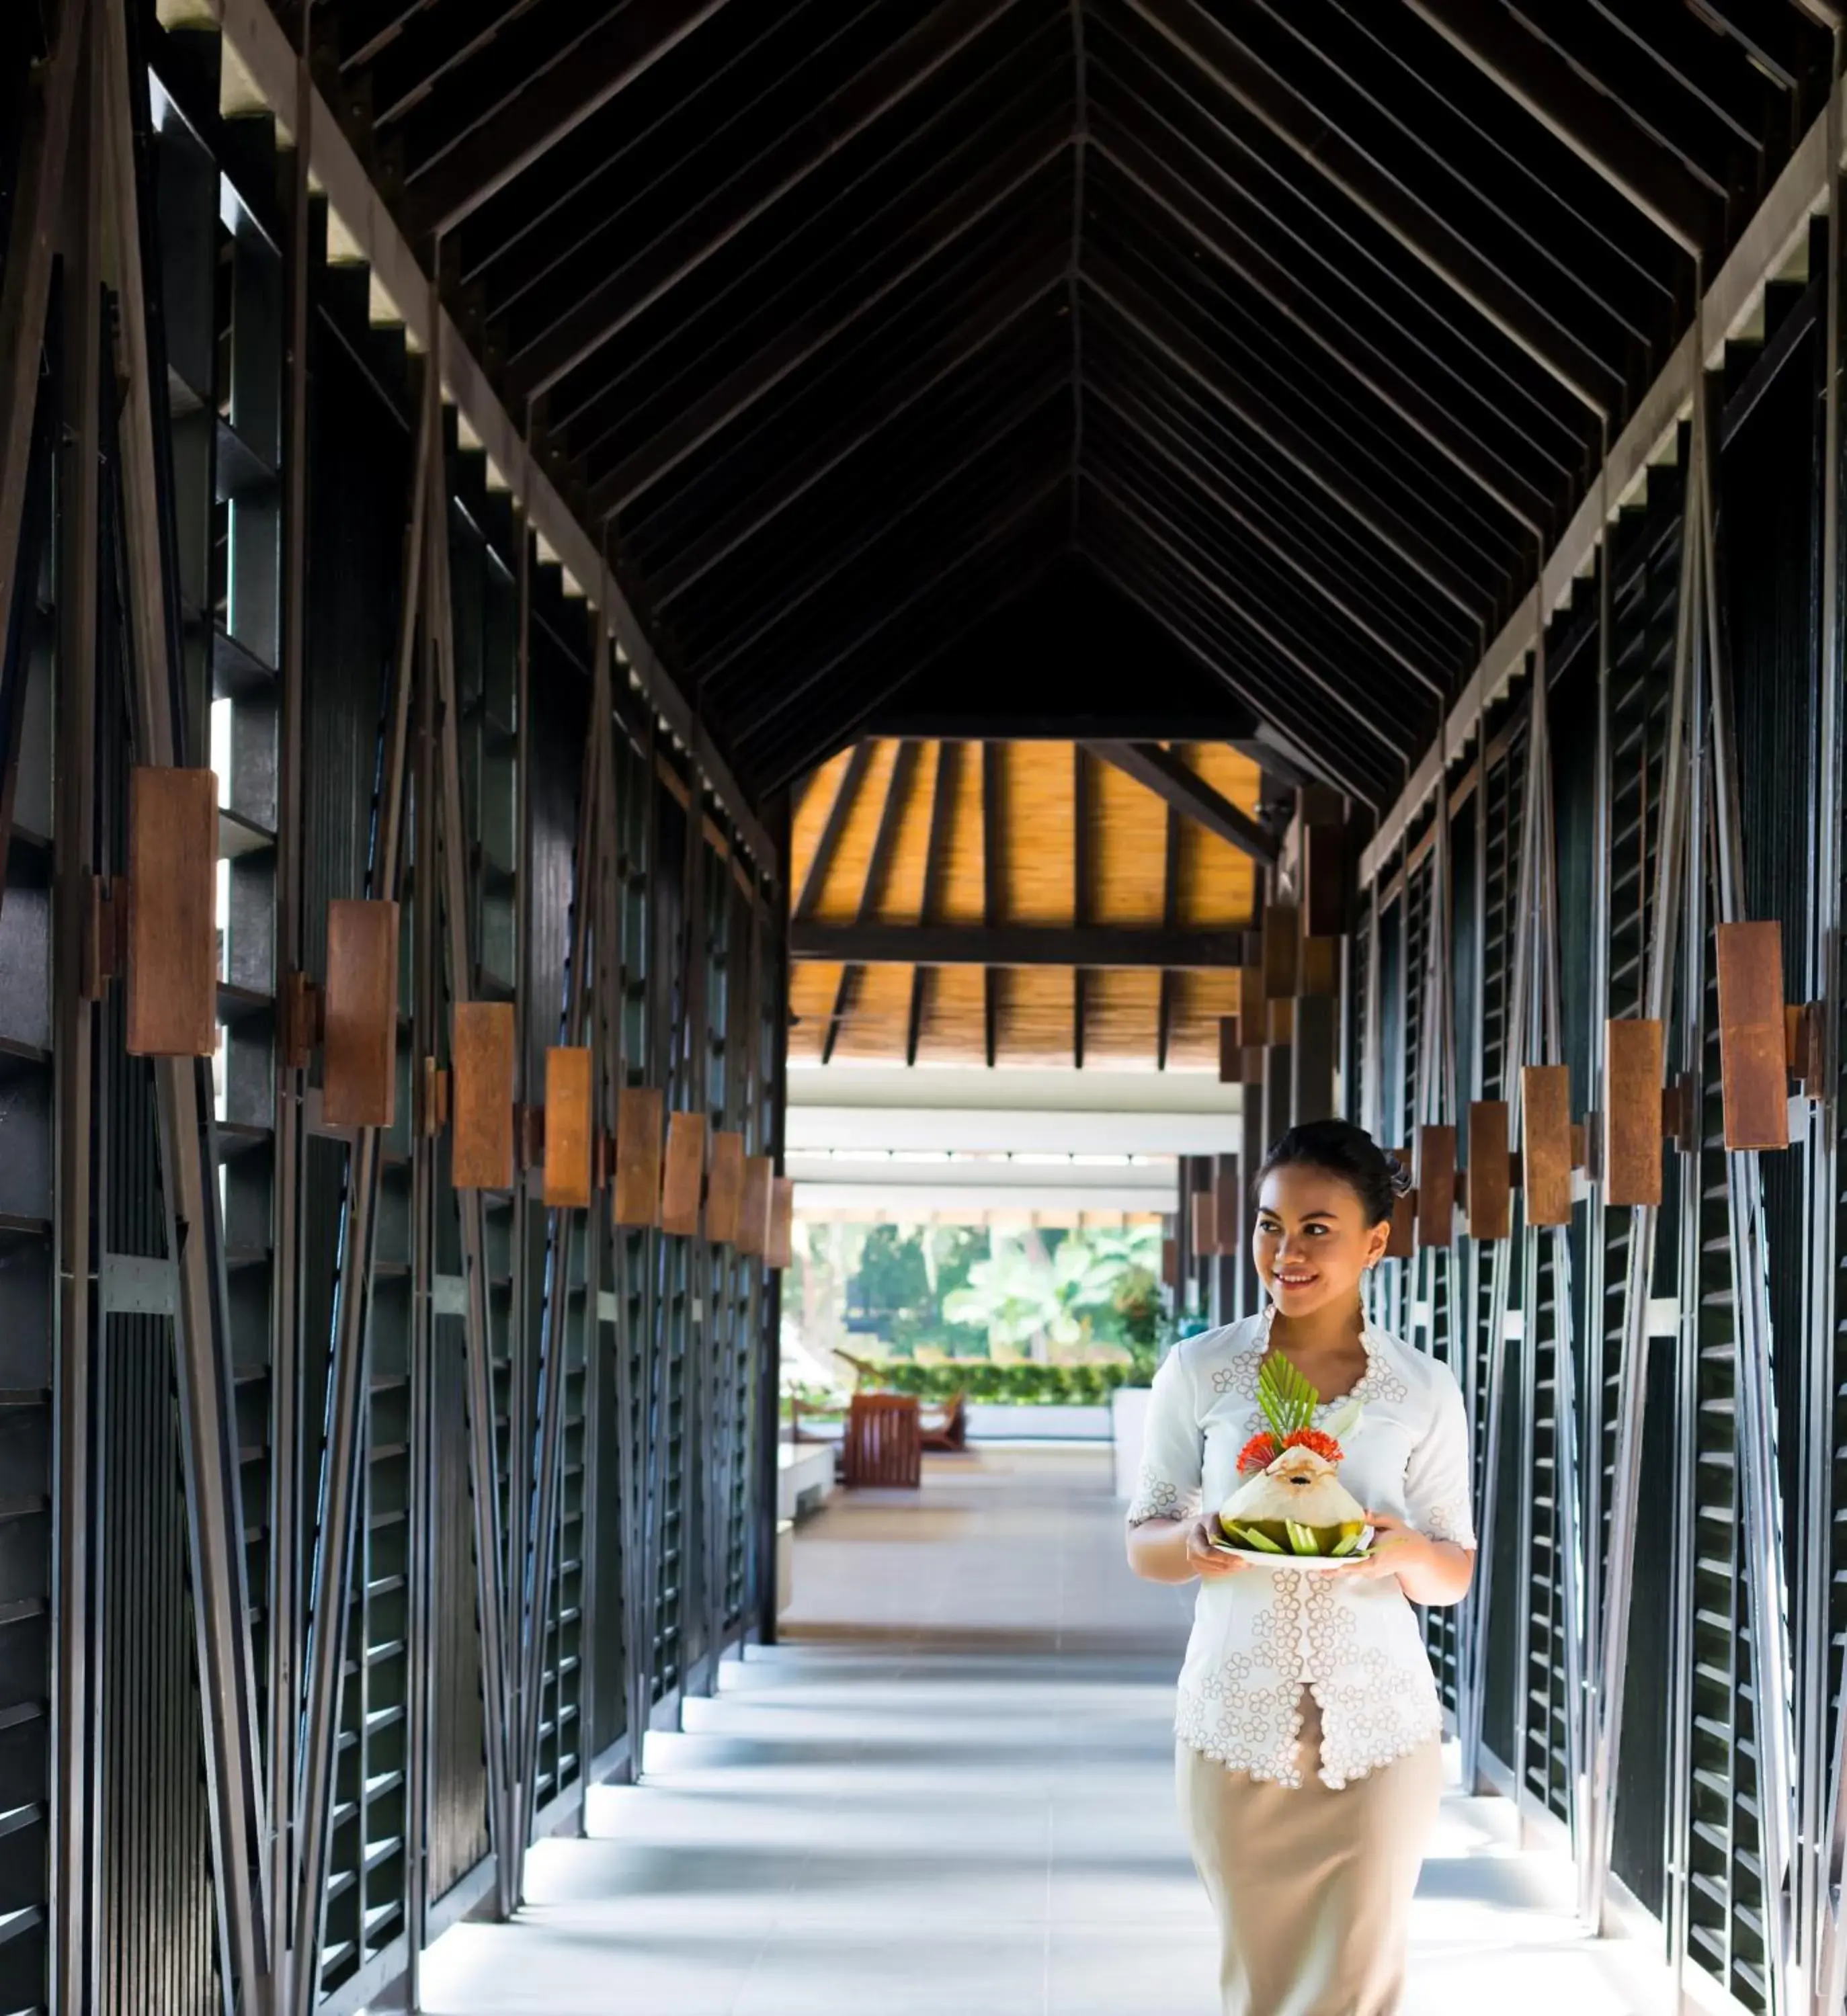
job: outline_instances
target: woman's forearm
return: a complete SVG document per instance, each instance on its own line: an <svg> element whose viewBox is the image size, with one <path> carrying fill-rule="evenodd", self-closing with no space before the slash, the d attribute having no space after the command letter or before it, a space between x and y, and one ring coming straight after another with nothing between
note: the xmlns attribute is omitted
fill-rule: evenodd
<svg viewBox="0 0 1847 2016"><path fill-rule="evenodd" d="M1467 1595L1472 1578L1474 1553L1452 1543L1425 1538L1416 1558L1395 1570L1405 1596L1413 1602L1423 1607L1442 1607L1458 1604Z"/></svg>
<svg viewBox="0 0 1847 2016"><path fill-rule="evenodd" d="M1129 1528L1126 1539L1129 1564L1137 1575L1153 1582L1177 1585L1194 1580L1197 1572L1187 1557L1187 1537L1190 1522L1167 1519L1153 1519Z"/></svg>

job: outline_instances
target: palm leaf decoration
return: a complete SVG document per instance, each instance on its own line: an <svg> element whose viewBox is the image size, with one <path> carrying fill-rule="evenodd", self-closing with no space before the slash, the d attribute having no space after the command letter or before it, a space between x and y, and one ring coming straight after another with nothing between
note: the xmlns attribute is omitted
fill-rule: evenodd
<svg viewBox="0 0 1847 2016"><path fill-rule="evenodd" d="M1294 1364L1280 1353L1272 1353L1260 1367L1256 1394L1260 1409L1280 1449L1289 1435L1312 1425L1320 1395Z"/></svg>

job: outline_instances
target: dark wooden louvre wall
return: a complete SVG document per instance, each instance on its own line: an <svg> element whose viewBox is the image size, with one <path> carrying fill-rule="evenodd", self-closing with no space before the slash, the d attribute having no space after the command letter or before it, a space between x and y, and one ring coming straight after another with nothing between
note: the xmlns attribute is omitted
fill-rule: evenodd
<svg viewBox="0 0 1847 2016"><path fill-rule="evenodd" d="M1827 1802L1840 1671L1838 1337L1811 1317L1815 1279L1839 1266L1840 1243L1813 1251L1812 1179L1798 1148L1727 1166L1716 956L1722 806L1705 769L1665 1003L1665 1079L1687 1089L1665 1107L1663 1180L1641 1335L1639 1504L1611 1867L1689 1962L1746 2008L1770 2005L1775 1723L1790 1713L1795 1827L1811 1827ZM1539 1810L1582 1823L1575 1798L1566 1567L1573 1513L1592 1635L1582 1654L1594 1687L1610 1593L1633 1211L1605 1198L1599 1105L1626 1096L1604 1082L1606 1021L1646 1017L1647 964L1666 927L1657 896L1690 440L1687 430L1611 524L1599 570L1551 619L1545 642L1557 932L1557 1048L1534 1024L1549 981L1542 968L1518 1059L1509 1054L1531 727L1531 664L1451 770L1451 853L1457 865L1452 952L1459 1076L1470 1097L1518 1100L1518 1064L1555 1059L1568 1070L1582 1168L1564 1238L1523 1227L1517 1186L1512 1239L1464 1238L1455 1360L1474 1417L1479 1479L1495 1472L1478 1707L1485 1773ZM1803 278L1769 287L1761 335L1732 345L1712 390L1719 600L1725 626L1744 876L1734 916L1780 925L1790 999L1808 985L1807 918L1819 900L1813 806L1840 821L1839 779L1812 758L1820 736L1820 351L1826 249L1817 227ZM1421 830L1414 824L1368 893L1364 986L1350 993L1346 1041L1363 1111L1395 1139L1402 1131L1407 1049L1417 1031ZM1781 1547L1767 1600L1744 1536L1753 1474L1740 1448L1753 1329L1734 1283L1741 1183L1759 1185ZM1792 1662L1787 1702L1762 1697L1763 1600L1784 1608ZM1623 1123L1644 1162L1651 1157L1652 1081ZM1708 739L1717 701L1706 694L1689 719ZM1516 1319L1497 1355L1490 1326L1502 1309ZM1563 1434L1568 1344L1575 1442ZM1392 1264L1414 1279L1442 1251ZM1487 1422L1498 1411L1498 1462L1488 1463Z"/></svg>
<svg viewBox="0 0 1847 2016"><path fill-rule="evenodd" d="M517 1006L526 1053L516 1089L520 1168L481 1200L495 1508L502 1589L521 1584L542 1525L553 1541L531 1630L538 1704L534 1809L519 1823L539 1831L566 1816L594 1770L626 1769L634 1737L635 1668L670 1715L680 1687L715 1687L719 1658L772 1622L773 1293L761 1258L614 1231L599 1173L591 1211L547 1212L535 1175L545 1047L560 1040L574 925L588 895L611 952L593 1041L634 1085L713 1087L714 1117L776 1154L783 994L774 865L682 747L659 736L624 667L612 665L610 877L578 852L592 668L605 633L479 447L445 412L437 452L436 535L409 556L427 589L411 650L400 878L382 853L423 368L399 328L373 322L371 276L327 257L329 213L316 196L300 232L307 387L297 452L290 416L291 166L268 117L220 115L221 46L206 26L155 26L152 9L128 9L159 524L140 517L113 392L121 334L142 303L96 290L106 397L80 401L62 266L55 266L24 487L20 591L0 646L0 1787L9 1816L0 2007L31 2011L53 2001L54 1771L82 1794L92 1831L59 1924L88 1913L94 1979L66 1979L58 2007L200 2016L262 1997L225 1947L221 1834L249 1816L214 1800L208 1754L215 1739L247 1755L255 1784L309 1862L297 1741L329 1759L323 1883L312 1892L310 2000L334 2013L374 2000L503 1877L490 1852L490 1755L509 1733L484 1715L463 1226L440 1108L454 995ZM92 865L102 887L128 874L131 732L144 675L123 592L132 541L157 534L173 640L175 763L211 770L222 923L215 942L160 948L208 963L218 1053L181 1079L197 1089L207 1197L222 1208L200 1233L223 1433L195 1460L185 1434L185 1269L167 1250L173 1171L162 1165L160 1065L126 1052L128 1003L110 915L85 935ZM339 899L397 898L396 996L363 1017L392 1122L375 1157L323 1098L325 1053L313 1022ZM194 1615L203 1497L225 1505L229 1631L203 1632L251 1676L246 1726L220 1691L203 1692ZM56 1267L70 1222L87 1222L88 1330L64 1334L55 1359ZM0 29L0 247L18 183L16 28ZM91 1691L81 1722L52 1744L60 1648L85 1643ZM353 1390L351 1544L343 1575L334 1513L343 1392ZM621 1478L642 1476L661 1572L636 1574ZM316 1724L314 1648L340 1634L337 1718ZM86 1373L88 1422L57 1466L55 1400ZM555 1491L548 1499L535 1470L548 1391L563 1395ZM55 1550L66 1543L88 1564L85 1605L60 1615ZM688 1497L713 1458L710 1555L688 1561L701 1507ZM277 1089L286 1055L309 1060L292 1134ZM438 632L452 652L455 707L430 704ZM292 684L299 700L299 790L291 808L286 754ZM710 945L682 943L689 884L705 904ZM350 1237L366 1168L376 1168L371 1237ZM56 869L70 869L71 928L52 931ZM452 722L458 803L447 807L443 729ZM671 1006L689 949L708 970ZM92 1066L87 1107L67 1089L81 1055ZM715 1280L694 1343L698 1267ZM287 601L305 581L297 656ZM703 1003L714 1020L672 1054Z"/></svg>

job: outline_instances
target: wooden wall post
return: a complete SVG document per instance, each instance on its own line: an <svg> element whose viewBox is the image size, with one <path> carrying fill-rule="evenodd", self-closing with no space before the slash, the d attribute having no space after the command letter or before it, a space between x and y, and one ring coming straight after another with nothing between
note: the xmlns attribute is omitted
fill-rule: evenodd
<svg viewBox="0 0 1847 2016"><path fill-rule="evenodd" d="M1663 1084L1665 1069L1665 1028L1658 1020L1612 1019L1606 1024L1605 1083L1607 1105L1603 1171L1605 1203L1614 1207L1659 1206L1663 1199Z"/></svg>
<svg viewBox="0 0 1847 2016"><path fill-rule="evenodd" d="M514 1010L510 1003L478 1002L456 1003L452 1021L452 1180L456 1190L510 1190L514 1182L513 1085L515 1057Z"/></svg>
<svg viewBox="0 0 1847 2016"><path fill-rule="evenodd" d="M587 1046L551 1047L546 1052L542 1200L549 1208L588 1209L592 1198L592 1053Z"/></svg>
<svg viewBox="0 0 1847 2016"><path fill-rule="evenodd" d="M1575 1160L1570 1110L1570 1072L1568 1065L1525 1067L1522 1072L1522 1120L1523 1173L1526 1222L1535 1227L1568 1226L1572 1216L1572 1174Z"/></svg>
<svg viewBox="0 0 1847 2016"><path fill-rule="evenodd" d="M374 899L337 899L329 904L328 915L322 1097L323 1116L330 1126L390 1128L395 1120L399 910L396 902Z"/></svg>
<svg viewBox="0 0 1847 2016"><path fill-rule="evenodd" d="M1716 929L1718 1002L1725 1147L1729 1150L1772 1150L1788 1148L1790 1055L1784 981L1781 928L1776 922L1719 923Z"/></svg>
<svg viewBox="0 0 1847 2016"><path fill-rule="evenodd" d="M139 765L130 775L128 852L129 904L126 1049L133 1056L209 1057L215 1049L218 963L215 919L218 848L217 778L211 770Z"/></svg>

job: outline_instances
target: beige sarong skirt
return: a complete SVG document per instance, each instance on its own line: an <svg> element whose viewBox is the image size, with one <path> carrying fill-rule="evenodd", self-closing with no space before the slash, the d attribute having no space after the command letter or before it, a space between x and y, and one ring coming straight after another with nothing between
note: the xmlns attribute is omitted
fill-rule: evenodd
<svg viewBox="0 0 1847 2016"><path fill-rule="evenodd" d="M1303 1783L1293 1789L1252 1779L1179 1745L1176 1757L1178 1798L1194 1859L1221 1925L1223 2016L1392 2016L1400 2006L1410 1903L1442 1794L1442 1751L1436 1739L1386 1768L1331 1790L1319 1779L1320 1711L1312 1694L1304 1690L1301 1756Z"/></svg>

